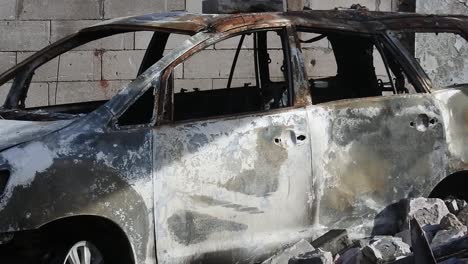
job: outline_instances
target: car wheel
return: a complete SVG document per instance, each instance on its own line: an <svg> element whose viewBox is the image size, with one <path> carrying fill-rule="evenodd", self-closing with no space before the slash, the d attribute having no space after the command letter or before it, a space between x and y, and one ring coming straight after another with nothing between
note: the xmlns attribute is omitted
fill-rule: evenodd
<svg viewBox="0 0 468 264"><path fill-rule="evenodd" d="M55 252L53 260L48 263L55 264L104 264L104 257L100 250L92 243L88 241L79 241L71 246L63 247Z"/></svg>

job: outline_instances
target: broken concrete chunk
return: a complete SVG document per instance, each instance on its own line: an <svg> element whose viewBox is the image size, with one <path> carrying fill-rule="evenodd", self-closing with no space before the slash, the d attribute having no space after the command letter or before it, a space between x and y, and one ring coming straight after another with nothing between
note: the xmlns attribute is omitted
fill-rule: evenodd
<svg viewBox="0 0 468 264"><path fill-rule="evenodd" d="M451 214L456 214L461 210L458 206L458 204L456 200L454 199L449 199L444 201Z"/></svg>
<svg viewBox="0 0 468 264"><path fill-rule="evenodd" d="M348 236L347 230L331 230L312 242L312 246L316 248L320 248L325 251L331 252L333 256L334 256L352 246L352 243Z"/></svg>
<svg viewBox="0 0 468 264"><path fill-rule="evenodd" d="M395 237L397 237L401 238L403 242L411 246L411 233L409 229L408 229L406 230L405 230L396 234L395 233Z"/></svg>
<svg viewBox="0 0 468 264"><path fill-rule="evenodd" d="M457 214L457 218L461 221L460 222L466 226L468 226L468 206L464 208Z"/></svg>
<svg viewBox="0 0 468 264"><path fill-rule="evenodd" d="M294 257L289 260L289 264L333 264L333 260L332 253L330 252L323 251L320 249L316 249L316 250L302 254L298 256Z"/></svg>
<svg viewBox="0 0 468 264"><path fill-rule="evenodd" d="M450 213L441 219L440 227L441 229L450 230L454 229L456 230L460 230L466 233L467 231L467 227L461 223L457 217L454 214Z"/></svg>
<svg viewBox="0 0 468 264"><path fill-rule="evenodd" d="M292 246L281 251L276 254L263 262L262 264L287 264L291 258L299 255L304 253L313 251L315 249L310 243L303 239L302 240L298 242Z"/></svg>
<svg viewBox="0 0 468 264"><path fill-rule="evenodd" d="M458 199L447 199L446 198L445 203L450 212L456 215L457 214L467 206L467 205L466 201Z"/></svg>
<svg viewBox="0 0 468 264"><path fill-rule="evenodd" d="M431 247L434 248L451 242L455 240L464 236L464 232L460 230L452 229L450 230L441 230L437 232L433 239L431 243Z"/></svg>
<svg viewBox="0 0 468 264"><path fill-rule="evenodd" d="M371 240L367 246L363 248L362 252L367 259L373 263L379 263L393 261L400 257L406 256L411 254L410 246L403 242L401 238L391 237L383 237Z"/></svg>
<svg viewBox="0 0 468 264"><path fill-rule="evenodd" d="M413 199L409 199L407 202L407 210L408 220L415 218L421 226L430 225L435 225L439 224L443 217L447 215L450 212L444 202L440 199L434 198L417 198Z"/></svg>

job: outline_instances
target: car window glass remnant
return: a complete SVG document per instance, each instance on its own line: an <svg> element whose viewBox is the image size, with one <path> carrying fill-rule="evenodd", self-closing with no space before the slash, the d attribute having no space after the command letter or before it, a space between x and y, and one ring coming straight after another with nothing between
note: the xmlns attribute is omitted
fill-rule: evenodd
<svg viewBox="0 0 468 264"><path fill-rule="evenodd" d="M376 37L333 32L318 33L302 30L298 32L305 60L313 102L315 104L344 99L348 99L390 95L416 92L413 87L407 80L406 75L398 62L384 44L375 38Z"/></svg>
<svg viewBox="0 0 468 264"><path fill-rule="evenodd" d="M259 111L265 111L290 106L292 103L290 97L290 81L287 73L289 69L288 61L285 56L288 45L284 30L272 30L247 33L224 40L204 49L177 66L173 76L174 81L168 83L174 85L174 114L173 119L177 121L191 119Z"/></svg>
<svg viewBox="0 0 468 264"><path fill-rule="evenodd" d="M432 81L433 88L439 89L464 84L468 84L468 44L465 38L457 34L451 33L415 33L415 48L414 46L415 57L429 77Z"/></svg>

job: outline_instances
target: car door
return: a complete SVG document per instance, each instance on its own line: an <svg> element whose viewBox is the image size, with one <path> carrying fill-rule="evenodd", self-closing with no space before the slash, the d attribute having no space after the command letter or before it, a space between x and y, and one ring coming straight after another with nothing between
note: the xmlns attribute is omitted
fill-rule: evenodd
<svg viewBox="0 0 468 264"><path fill-rule="evenodd" d="M205 117L201 119L178 121L154 129L155 203L155 213L158 263L175 263L189 261L248 262L286 243L308 235L303 229L310 224L308 198L311 174L311 151L306 109L290 105L283 108L225 115L228 108L220 108L224 116ZM197 97L197 101L189 104L186 100L184 106L190 105L186 113L179 113L179 116L203 112L207 104L223 106L226 92L239 105L243 100L236 96L237 91L260 88L246 84L239 88L228 88L233 82L231 77L227 89L200 91L200 87L189 93L183 90L173 98ZM214 48L207 47L198 53L205 61L213 54L224 54L221 48L231 43L229 39ZM281 36L283 43L282 54L289 54L289 37L284 29ZM287 58L285 67L289 73L297 72L289 61L298 59L297 54ZM271 57L259 55L254 61L273 60L274 50L268 50ZM255 42L267 35L258 34L252 39L245 39L247 43ZM289 79L289 93L300 88L292 86L301 82L293 82ZM243 53L238 52L239 64L244 69ZM184 63L185 76L190 74L190 64ZM176 102L174 113L178 112ZM202 100L202 105L194 106ZM259 72L266 71L262 67Z"/></svg>
<svg viewBox="0 0 468 264"><path fill-rule="evenodd" d="M380 234L393 231L379 229L384 226L398 226L396 219L384 212L385 207L406 197L428 196L432 189L447 174L446 144L442 114L435 99L430 93L423 92L412 94L398 94L341 100L314 105L310 112L313 168L315 197L314 204L320 209L317 215L319 223L330 228L347 228L352 235ZM404 73L414 79L417 73L407 67ZM391 45L383 41L386 46L390 52ZM347 39L344 35L339 38ZM391 53L397 58L396 53Z"/></svg>

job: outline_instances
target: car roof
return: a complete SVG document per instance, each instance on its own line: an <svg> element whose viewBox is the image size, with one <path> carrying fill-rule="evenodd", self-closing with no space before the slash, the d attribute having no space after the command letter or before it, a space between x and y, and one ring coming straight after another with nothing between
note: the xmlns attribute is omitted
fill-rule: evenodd
<svg viewBox="0 0 468 264"><path fill-rule="evenodd" d="M341 9L337 10L318 10L296 11L280 13L276 12L231 14L195 14L184 12L178 12L156 13L118 18L106 21L101 23L81 30L82 32L98 30L102 30L108 28L126 28L138 30L164 31L184 33L192 35L198 32L210 30L214 32L222 32L227 30L244 26L259 24L266 25L270 24L274 25L282 22L300 26L330 29L339 29L357 31L369 31L383 29L429 28L434 29L446 29L462 24L466 25L468 21L468 16L458 15L431 15L412 13L382 12L362 10Z"/></svg>

